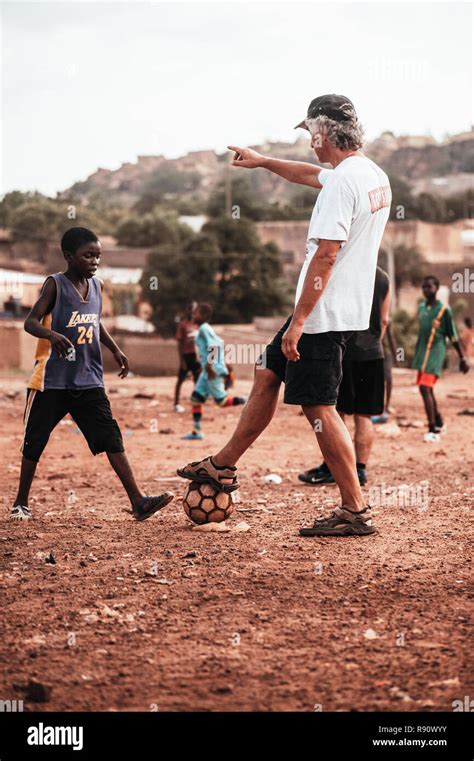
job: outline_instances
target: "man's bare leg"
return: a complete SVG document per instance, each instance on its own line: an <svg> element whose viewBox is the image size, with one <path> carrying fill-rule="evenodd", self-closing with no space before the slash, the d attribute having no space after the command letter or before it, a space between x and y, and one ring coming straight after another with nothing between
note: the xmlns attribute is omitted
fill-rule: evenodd
<svg viewBox="0 0 474 761"><path fill-rule="evenodd" d="M316 427L316 434L322 454L339 488L343 506L354 512L358 512L365 508L365 501L360 486L357 474L355 455L349 431L334 406L328 405L302 406L303 411L314 431L316 421L321 421L320 425Z"/></svg>
<svg viewBox="0 0 474 761"><path fill-rule="evenodd" d="M259 368L255 369L254 383L249 398L243 409L236 428L230 440L212 459L215 464L221 466L234 466L242 455L259 436L268 425L272 419L276 408L281 381L272 370L265 368Z"/></svg>
<svg viewBox="0 0 474 761"><path fill-rule="evenodd" d="M374 427L370 415L365 415L355 414L355 435L354 439L356 459L357 462L367 464L371 453L374 437Z"/></svg>

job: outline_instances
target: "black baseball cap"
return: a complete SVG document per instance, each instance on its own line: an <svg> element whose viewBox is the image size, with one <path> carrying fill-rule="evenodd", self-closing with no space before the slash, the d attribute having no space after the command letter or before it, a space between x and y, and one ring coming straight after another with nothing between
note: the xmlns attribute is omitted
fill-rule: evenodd
<svg viewBox="0 0 474 761"><path fill-rule="evenodd" d="M324 115L336 121L347 121L356 116L355 107L351 100L345 96L336 94L326 94L318 97L312 100L308 108L307 115L304 120L295 126L295 129L299 127L307 129L306 120L315 118L319 116Z"/></svg>

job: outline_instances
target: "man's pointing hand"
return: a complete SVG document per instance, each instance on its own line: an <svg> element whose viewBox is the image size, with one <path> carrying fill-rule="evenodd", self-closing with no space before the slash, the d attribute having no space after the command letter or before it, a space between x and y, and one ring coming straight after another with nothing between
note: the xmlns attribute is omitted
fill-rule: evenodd
<svg viewBox="0 0 474 761"><path fill-rule="evenodd" d="M249 148L243 148L236 146L228 146L228 149L234 151L234 156L231 165L244 168L255 168L263 166L263 164L265 157L257 152Z"/></svg>

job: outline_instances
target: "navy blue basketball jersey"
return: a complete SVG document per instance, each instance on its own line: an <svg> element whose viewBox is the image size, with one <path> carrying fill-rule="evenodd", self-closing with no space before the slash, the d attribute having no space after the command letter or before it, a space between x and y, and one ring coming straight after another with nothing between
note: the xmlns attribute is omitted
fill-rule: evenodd
<svg viewBox="0 0 474 761"><path fill-rule="evenodd" d="M102 359L100 344L100 322L102 306L101 284L97 277L88 278L88 290L85 300L81 297L80 293L69 279L61 273L52 274L56 284L56 299L52 312L43 318L42 325L67 337L73 345L69 351L67 359L59 357L52 349L48 339L39 339L35 356L35 367L27 387L41 391L52 389L71 389L80 390L104 386Z"/></svg>

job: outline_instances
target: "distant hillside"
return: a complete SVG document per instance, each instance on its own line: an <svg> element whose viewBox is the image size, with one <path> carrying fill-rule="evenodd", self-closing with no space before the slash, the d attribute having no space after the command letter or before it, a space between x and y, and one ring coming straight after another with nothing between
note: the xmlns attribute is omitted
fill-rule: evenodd
<svg viewBox="0 0 474 761"><path fill-rule="evenodd" d="M86 179L61 193L60 197L76 196L86 202L101 198L109 202L131 207L142 195L159 193L166 198L207 198L209 194L224 178L230 154L216 154L213 150L191 152L177 159L167 159L163 156L138 156L136 163L125 163L117 171L100 168ZM473 186L474 160L474 131L448 137L442 143L425 136L396 136L388 131L364 147L365 153L383 167L388 173L406 180L415 192L427 191L447 195L461 192ZM276 157L311 161L308 136L301 136L293 143L271 142L267 144L251 146L260 152L270 154ZM269 173L259 172L252 175L252 184L257 192L270 202L288 198L291 193L283 180Z"/></svg>

